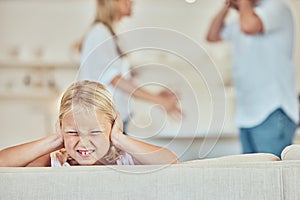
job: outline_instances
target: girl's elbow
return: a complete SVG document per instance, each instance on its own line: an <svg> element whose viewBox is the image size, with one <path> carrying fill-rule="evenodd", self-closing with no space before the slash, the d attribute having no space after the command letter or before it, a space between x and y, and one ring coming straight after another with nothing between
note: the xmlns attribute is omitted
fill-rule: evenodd
<svg viewBox="0 0 300 200"><path fill-rule="evenodd" d="M173 152L171 152L172 154L170 157L171 159L169 163L172 164L176 164L180 163L179 160L178 156Z"/></svg>
<svg viewBox="0 0 300 200"><path fill-rule="evenodd" d="M171 164L179 164L180 162L178 158L177 158L174 160L173 161Z"/></svg>

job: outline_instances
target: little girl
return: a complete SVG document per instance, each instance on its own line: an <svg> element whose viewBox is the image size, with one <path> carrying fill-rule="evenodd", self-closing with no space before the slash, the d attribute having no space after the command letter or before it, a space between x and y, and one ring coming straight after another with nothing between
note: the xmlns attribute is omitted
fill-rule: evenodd
<svg viewBox="0 0 300 200"><path fill-rule="evenodd" d="M0 150L0 166L14 167L29 166L59 166L82 165L123 165L146 164L163 164L178 163L178 159L176 155L168 149L141 142L123 134L122 122L116 110L110 94L102 84L95 82L87 81L83 81L72 84L64 94L61 100L59 115L59 121L57 124L57 133L35 141Z"/></svg>

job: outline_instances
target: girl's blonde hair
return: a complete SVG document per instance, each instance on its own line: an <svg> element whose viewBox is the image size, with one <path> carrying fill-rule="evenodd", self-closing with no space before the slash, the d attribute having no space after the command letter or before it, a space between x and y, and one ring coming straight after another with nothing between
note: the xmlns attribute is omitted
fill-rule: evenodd
<svg viewBox="0 0 300 200"><path fill-rule="evenodd" d="M60 105L59 115L59 119L60 127L62 127L62 121L65 116L66 115L71 112L75 112L79 109L88 111L92 111L96 112L99 111L104 114L106 118L110 121L111 125L114 124L117 117L117 112L111 95L104 85L99 83L85 80L86 81L82 81L74 83L66 90L62 97ZM116 160L120 158L124 152L116 148L111 144L108 153L100 160L106 164L115 164Z"/></svg>

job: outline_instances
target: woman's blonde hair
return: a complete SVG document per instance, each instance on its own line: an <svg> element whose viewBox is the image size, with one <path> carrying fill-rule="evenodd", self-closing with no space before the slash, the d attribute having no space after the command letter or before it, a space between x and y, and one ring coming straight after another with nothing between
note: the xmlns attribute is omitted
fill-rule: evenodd
<svg viewBox="0 0 300 200"><path fill-rule="evenodd" d="M97 10L95 19L93 24L100 22L106 25L109 29L113 36L115 33L113 29L113 25L116 20L116 12L117 14L116 7L116 0L97 0L96 2Z"/></svg>
<svg viewBox="0 0 300 200"><path fill-rule="evenodd" d="M62 97L60 105L59 115L59 119L60 127L62 127L62 121L65 116L66 115L71 112L77 112L76 108L77 109L96 112L99 111L104 114L106 118L110 121L111 125L113 125L118 115L114 104L113 99L109 91L105 87L105 86L99 83L85 80L86 81L82 81L74 83L66 90ZM100 160L106 164L115 164L116 160L120 158L120 157L124 152L116 148L111 144L108 153Z"/></svg>
<svg viewBox="0 0 300 200"><path fill-rule="evenodd" d="M92 26L97 23L102 23L107 27L114 38L116 40L116 34L113 27L117 17L116 0L96 0L96 14L93 24L92 22ZM79 41L79 42L75 44L75 48L80 52L82 49L84 37ZM122 52L119 46L116 41L116 48L119 55L122 55Z"/></svg>

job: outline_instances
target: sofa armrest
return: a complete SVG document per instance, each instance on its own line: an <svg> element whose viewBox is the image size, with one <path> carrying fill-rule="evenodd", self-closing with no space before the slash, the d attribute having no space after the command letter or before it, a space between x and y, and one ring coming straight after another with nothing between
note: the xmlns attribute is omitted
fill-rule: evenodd
<svg viewBox="0 0 300 200"><path fill-rule="evenodd" d="M300 160L300 145L298 145L294 144L294 145L287 146L282 152L281 155L281 159L284 160Z"/></svg>

